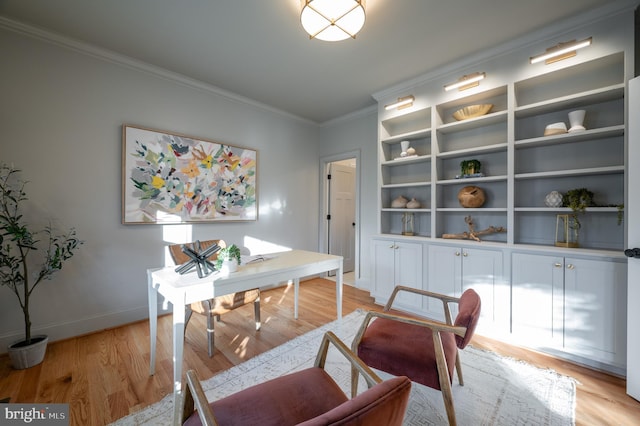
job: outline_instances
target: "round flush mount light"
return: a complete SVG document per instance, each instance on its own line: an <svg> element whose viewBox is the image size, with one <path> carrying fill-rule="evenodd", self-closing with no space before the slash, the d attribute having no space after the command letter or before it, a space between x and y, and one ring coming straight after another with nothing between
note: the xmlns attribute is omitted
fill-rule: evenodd
<svg viewBox="0 0 640 426"><path fill-rule="evenodd" d="M310 37L325 41L338 41L350 38L355 38L356 34L361 30L365 22L365 0L304 0L301 16L301 22L303 27Z"/></svg>

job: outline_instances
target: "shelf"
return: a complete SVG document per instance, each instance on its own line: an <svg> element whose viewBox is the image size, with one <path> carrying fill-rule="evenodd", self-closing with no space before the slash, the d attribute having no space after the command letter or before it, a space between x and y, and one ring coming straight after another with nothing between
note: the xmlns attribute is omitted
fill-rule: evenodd
<svg viewBox="0 0 640 426"><path fill-rule="evenodd" d="M625 87L624 83L620 83L615 85L552 99L531 104L515 108L515 118L523 118L569 108L576 108L587 105L623 98Z"/></svg>
<svg viewBox="0 0 640 426"><path fill-rule="evenodd" d="M400 158L392 160L384 161L380 165L390 167L396 166L400 166L404 165L431 161L431 155L421 155L414 157Z"/></svg>
<svg viewBox="0 0 640 426"><path fill-rule="evenodd" d="M507 111L505 110L470 119L448 123L437 127L437 131L443 134L447 134L455 132L462 131L503 122L507 122Z"/></svg>
<svg viewBox="0 0 640 426"><path fill-rule="evenodd" d="M382 208L381 211L386 212L408 212L423 213L427 213L431 212L431 209L425 208L409 209L411 208Z"/></svg>
<svg viewBox="0 0 640 426"><path fill-rule="evenodd" d="M429 127L424 129L420 129L413 131L404 133L390 137L382 139L381 142L387 144L398 143L403 140L412 140L430 137L431 130Z"/></svg>
<svg viewBox="0 0 640 426"><path fill-rule="evenodd" d="M509 144L505 143L496 144L475 148L462 149L453 151L449 151L437 154L437 158L452 158L465 156L482 154L496 152L506 151Z"/></svg>
<svg viewBox="0 0 640 426"><path fill-rule="evenodd" d="M580 142L589 140L600 139L623 136L625 131L625 125L617 125L596 129L590 129L582 132L570 133L526 139L514 141L516 149L542 146L566 143Z"/></svg>
<svg viewBox="0 0 640 426"><path fill-rule="evenodd" d="M602 167L567 170L563 170L547 172L540 172L516 174L514 178L517 180L534 179L556 177L581 176L611 174L620 174L624 173L625 167L623 166L609 166L607 167Z"/></svg>
<svg viewBox="0 0 640 426"><path fill-rule="evenodd" d="M582 248L616 248L625 245L624 227L617 226L618 204L625 202L627 149L626 124L626 52L615 52L595 59L578 60L541 68L537 74L527 71L529 78L513 81L507 75L523 75L517 71L505 70L496 86L484 88L480 86L472 91L441 94L441 87L418 86L414 94L422 107L416 110L380 112L378 148L379 206L389 206L395 197L415 198L430 208L410 209L379 208L379 232L392 234L401 231L402 213L414 212L420 235L438 235L459 229L465 216L477 217L477 227L502 226L508 230L491 238L518 247L545 242L553 237L557 214L571 214L572 210L566 207L550 208L545 206L544 199L549 192L585 187L593 192L596 203L607 207L589 207L580 220L588 231L583 234ZM588 130L542 137L546 125L557 122L568 124L568 114L575 109L586 109L584 124ZM486 203L481 208L463 208L455 194L464 186L480 186L486 193ZM452 114L465 105L493 103L491 112L483 116L457 122ZM460 161L477 158L486 177L454 179L460 172ZM397 160L401 151L399 142L409 140L419 156Z"/></svg>
<svg viewBox="0 0 640 426"><path fill-rule="evenodd" d="M457 208L437 208L436 211L441 212L507 212L508 208L482 208L484 207L476 208L468 208L461 207Z"/></svg>
<svg viewBox="0 0 640 426"><path fill-rule="evenodd" d="M545 207L515 207L514 210L516 212L531 212L554 213L574 213L571 209L567 207L559 207L555 208ZM618 207L589 207L585 209L585 212L598 213L618 213Z"/></svg>
<svg viewBox="0 0 640 426"><path fill-rule="evenodd" d="M382 190L383 189L401 188L414 187L427 187L431 185L431 182L412 182L408 183L388 184L386 184L381 185Z"/></svg>
<svg viewBox="0 0 640 426"><path fill-rule="evenodd" d="M506 175L502 175L500 176L488 176L484 177L474 178L455 179L441 180L437 181L437 185L451 185L472 183L493 182L499 182L508 180Z"/></svg>

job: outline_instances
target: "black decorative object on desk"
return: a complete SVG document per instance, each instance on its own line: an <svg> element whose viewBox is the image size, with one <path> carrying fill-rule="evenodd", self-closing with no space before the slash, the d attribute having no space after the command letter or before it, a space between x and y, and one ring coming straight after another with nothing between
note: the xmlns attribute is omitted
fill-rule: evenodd
<svg viewBox="0 0 640 426"><path fill-rule="evenodd" d="M182 252L191 258L189 261L179 266L175 270L177 273L184 274L191 272L195 268L200 278L204 278L217 270L214 263L207 259L210 257L221 249L220 245L215 244L207 248L202 252L200 248L200 242L196 241L194 244L194 249L189 248L186 244L181 246Z"/></svg>

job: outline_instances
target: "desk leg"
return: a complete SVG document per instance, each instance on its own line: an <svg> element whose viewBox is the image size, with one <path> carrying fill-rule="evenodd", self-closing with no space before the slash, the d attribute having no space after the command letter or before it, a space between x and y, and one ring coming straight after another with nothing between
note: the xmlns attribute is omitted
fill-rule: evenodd
<svg viewBox="0 0 640 426"><path fill-rule="evenodd" d="M299 278L295 278L297 279L294 279L294 318L298 320L298 310L299 290L299 282L300 282Z"/></svg>
<svg viewBox="0 0 640 426"><path fill-rule="evenodd" d="M147 272L148 286L149 319L150 335L150 375L154 375L155 373L156 354L157 334L157 298L158 293L153 284L152 275L150 271Z"/></svg>
<svg viewBox="0 0 640 426"><path fill-rule="evenodd" d="M177 301L171 305L173 305L173 330L174 376L174 424L180 424L180 420L182 416L182 400L183 396L182 389L182 367L183 359L184 337L185 305L184 301Z"/></svg>
<svg viewBox="0 0 640 426"><path fill-rule="evenodd" d="M342 309L343 287L343 265L340 261L340 265L336 273L336 294L337 314L337 318L339 321L342 317Z"/></svg>

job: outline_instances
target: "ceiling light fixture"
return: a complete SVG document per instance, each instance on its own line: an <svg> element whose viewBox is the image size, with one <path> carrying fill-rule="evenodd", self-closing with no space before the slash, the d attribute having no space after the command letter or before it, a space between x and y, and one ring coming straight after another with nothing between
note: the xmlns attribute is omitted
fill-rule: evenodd
<svg viewBox="0 0 640 426"><path fill-rule="evenodd" d="M477 72L472 74L462 76L457 82L448 84L444 86L444 91L449 91L458 88L460 91L475 87L479 85L479 81L486 77L486 73L482 72Z"/></svg>
<svg viewBox="0 0 640 426"><path fill-rule="evenodd" d="M316 38L324 41L338 41L346 39L350 37L354 38L364 25L365 21L365 0L303 0L303 6L300 19L303 27L310 37L310 39Z"/></svg>
<svg viewBox="0 0 640 426"><path fill-rule="evenodd" d="M397 101L391 104L385 105L385 110L398 109L398 110L406 108L412 106L415 99L413 95L409 95L409 96L402 97L397 99Z"/></svg>
<svg viewBox="0 0 640 426"><path fill-rule="evenodd" d="M592 44L592 36L586 39L581 41L572 40L567 42L562 42L552 47L546 49L545 53L536 56L530 57L530 63L533 64L544 61L546 65L555 62L575 56L577 54L576 50L588 46Z"/></svg>

